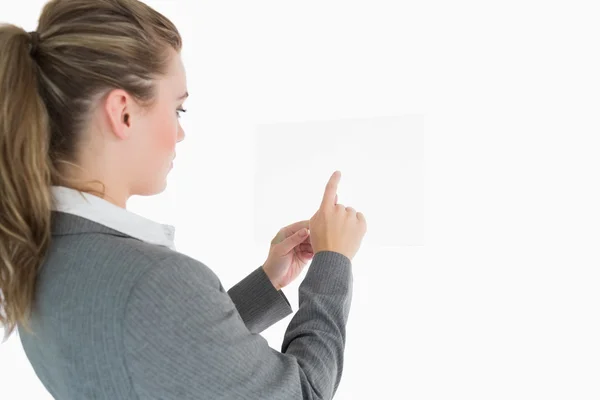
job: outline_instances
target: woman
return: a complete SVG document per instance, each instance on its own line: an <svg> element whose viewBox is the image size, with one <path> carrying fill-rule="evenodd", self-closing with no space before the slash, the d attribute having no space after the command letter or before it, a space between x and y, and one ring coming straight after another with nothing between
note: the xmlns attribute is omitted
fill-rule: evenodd
<svg viewBox="0 0 600 400"><path fill-rule="evenodd" d="M27 356L41 382L56 399L332 399L342 375L345 332L352 296L351 262L367 229L363 214L337 203L338 170L330 178L319 210L309 219L283 228L273 240L267 261L227 292L211 268L175 250L173 227L156 223L126 210L127 199L133 195L150 195L162 192L175 155L175 145L185 137L177 118L187 94L185 73L180 54L182 40L176 28L168 19L138 0L54 0L45 5L35 33L7 24L0 26L0 259L1 321L9 336L16 326ZM259 333L293 312L281 288L297 277L305 263L312 258L311 266L299 288L299 309L287 328L280 352L272 349Z"/></svg>

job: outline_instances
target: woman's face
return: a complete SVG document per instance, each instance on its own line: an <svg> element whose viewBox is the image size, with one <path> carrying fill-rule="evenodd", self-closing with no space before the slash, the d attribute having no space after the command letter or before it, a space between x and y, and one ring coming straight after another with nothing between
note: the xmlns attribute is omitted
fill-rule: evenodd
<svg viewBox="0 0 600 400"><path fill-rule="evenodd" d="M168 75L157 83L158 99L154 108L145 114L136 114L136 119L135 139L132 144L136 150L132 152L132 159L127 161L129 167L133 169L132 174L135 178L130 182L131 186L130 194L151 195L162 192L166 186L166 177L173 166L172 162L176 154L175 144L184 139L185 135L179 120L178 109L182 109L187 92L187 88L185 72L180 55L173 50L172 61Z"/></svg>

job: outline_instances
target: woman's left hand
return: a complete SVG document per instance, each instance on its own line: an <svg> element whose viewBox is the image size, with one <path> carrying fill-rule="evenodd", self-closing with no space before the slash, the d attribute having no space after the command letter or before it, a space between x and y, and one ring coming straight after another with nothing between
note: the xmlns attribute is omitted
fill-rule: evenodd
<svg viewBox="0 0 600 400"><path fill-rule="evenodd" d="M282 228L271 242L271 245L268 257L263 266L265 272L274 286L278 290L286 286L294 280L302 272L303 268L314 255L310 239L309 224L309 220L303 220ZM303 231L307 234L304 236L300 235Z"/></svg>

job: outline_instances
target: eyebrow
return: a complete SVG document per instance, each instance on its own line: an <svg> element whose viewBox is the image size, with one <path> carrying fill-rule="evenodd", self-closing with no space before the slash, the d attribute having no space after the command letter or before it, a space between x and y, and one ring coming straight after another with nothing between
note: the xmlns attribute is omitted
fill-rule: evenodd
<svg viewBox="0 0 600 400"><path fill-rule="evenodd" d="M189 93L187 91L185 94L178 98L178 100L181 100L185 98L189 97Z"/></svg>

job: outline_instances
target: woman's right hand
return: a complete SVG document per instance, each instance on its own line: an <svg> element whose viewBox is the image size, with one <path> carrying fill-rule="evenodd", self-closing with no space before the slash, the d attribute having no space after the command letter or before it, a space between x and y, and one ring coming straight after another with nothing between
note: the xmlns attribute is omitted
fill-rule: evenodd
<svg viewBox="0 0 600 400"><path fill-rule="evenodd" d="M310 240L314 255L321 251L331 251L340 253L352 260L359 248L367 229L367 225L364 216L361 212L357 212L351 207L346 207L341 204L337 204L337 189L341 176L341 172L336 170L331 177L326 187L321 206L309 221Z"/></svg>

